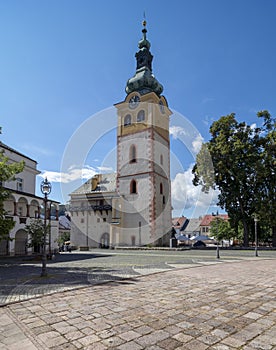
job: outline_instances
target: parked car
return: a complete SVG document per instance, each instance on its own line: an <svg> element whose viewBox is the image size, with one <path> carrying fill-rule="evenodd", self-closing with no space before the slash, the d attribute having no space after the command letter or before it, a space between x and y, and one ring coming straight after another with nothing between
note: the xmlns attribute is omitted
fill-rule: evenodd
<svg viewBox="0 0 276 350"><path fill-rule="evenodd" d="M199 240L193 244L193 247L197 247L198 248L202 247L206 247L206 245L203 241Z"/></svg>

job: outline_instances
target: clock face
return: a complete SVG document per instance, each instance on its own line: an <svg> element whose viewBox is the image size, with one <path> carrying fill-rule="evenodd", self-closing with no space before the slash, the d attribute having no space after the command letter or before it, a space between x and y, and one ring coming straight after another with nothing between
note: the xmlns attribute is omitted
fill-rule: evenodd
<svg viewBox="0 0 276 350"><path fill-rule="evenodd" d="M140 101L140 99L138 95L134 95L134 97L133 95L129 101L129 107L132 109L136 108L138 105Z"/></svg>

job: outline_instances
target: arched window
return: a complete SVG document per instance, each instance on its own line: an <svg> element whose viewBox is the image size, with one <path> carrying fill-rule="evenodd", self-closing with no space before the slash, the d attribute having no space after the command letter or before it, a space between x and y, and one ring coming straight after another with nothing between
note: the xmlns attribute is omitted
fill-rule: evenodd
<svg viewBox="0 0 276 350"><path fill-rule="evenodd" d="M160 164L163 165L163 155L161 153L160 158Z"/></svg>
<svg viewBox="0 0 276 350"><path fill-rule="evenodd" d="M160 183L160 194L163 194L163 185L164 184Z"/></svg>
<svg viewBox="0 0 276 350"><path fill-rule="evenodd" d="M145 111L144 110L140 110L138 113L137 118L137 122L141 122L145 120Z"/></svg>
<svg viewBox="0 0 276 350"><path fill-rule="evenodd" d="M130 147L129 156L129 162L131 163L135 163L136 161L136 147L135 145L131 145Z"/></svg>
<svg viewBox="0 0 276 350"><path fill-rule="evenodd" d="M130 193L133 194L137 194L137 184L135 180L132 180L130 184Z"/></svg>
<svg viewBox="0 0 276 350"><path fill-rule="evenodd" d="M131 124L131 116L132 115L128 114L124 117L124 126L132 125Z"/></svg>

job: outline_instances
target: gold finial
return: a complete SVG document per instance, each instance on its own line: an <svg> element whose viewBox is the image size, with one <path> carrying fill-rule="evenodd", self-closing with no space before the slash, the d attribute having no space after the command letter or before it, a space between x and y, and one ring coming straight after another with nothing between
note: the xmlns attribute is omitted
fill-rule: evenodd
<svg viewBox="0 0 276 350"><path fill-rule="evenodd" d="M142 23L145 28L147 23L146 20L146 15L145 10L143 14L144 19Z"/></svg>

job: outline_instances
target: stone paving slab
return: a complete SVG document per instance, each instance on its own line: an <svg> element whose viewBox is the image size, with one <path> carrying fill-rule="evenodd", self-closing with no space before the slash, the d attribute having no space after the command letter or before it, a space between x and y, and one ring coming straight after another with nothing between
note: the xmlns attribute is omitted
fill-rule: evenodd
<svg viewBox="0 0 276 350"><path fill-rule="evenodd" d="M276 260L256 260L194 267L190 269L177 269L146 276L62 292L13 304L0 308L0 349L18 349L22 350L49 349L85 349L128 349L158 349L223 350L240 349L251 350L255 349L271 350L276 349Z"/></svg>

